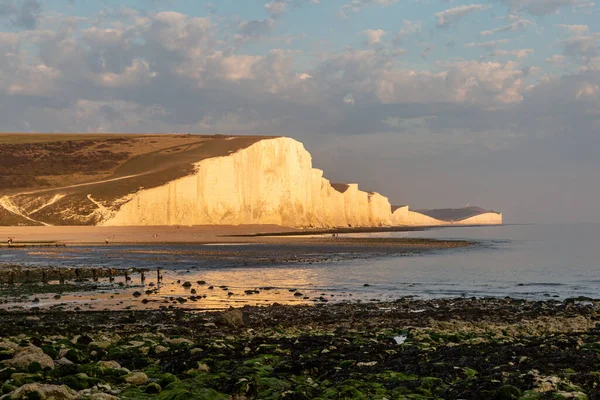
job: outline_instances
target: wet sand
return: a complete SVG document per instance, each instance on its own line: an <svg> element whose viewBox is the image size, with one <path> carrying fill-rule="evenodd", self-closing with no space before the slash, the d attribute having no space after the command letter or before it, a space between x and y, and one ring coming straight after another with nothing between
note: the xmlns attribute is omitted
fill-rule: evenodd
<svg viewBox="0 0 600 400"><path fill-rule="evenodd" d="M179 308L207 310L222 309L232 306L280 304L300 304L389 300L394 291L381 291L366 282L361 282L342 290L324 287L318 279L303 271L303 266L362 260L367 264L373 257L402 257L471 246L474 242L402 238L382 238L304 237L260 237L261 244L187 245L176 246L148 244L132 246L116 245L95 247L71 245L64 248L11 249L12 258L0 268L0 309L27 310L33 308L71 310L99 310ZM293 266L293 273L285 266Z"/></svg>
<svg viewBox="0 0 600 400"><path fill-rule="evenodd" d="M46 242L70 244L104 244L108 238L110 244L127 243L175 243L246 242L251 239L238 237L235 235L248 235L268 233L294 232L299 230L273 225L242 225L238 226L200 226L118 227L88 226L55 226L33 227L0 227L0 237L5 246L9 237L13 238L15 244L24 243L39 243Z"/></svg>

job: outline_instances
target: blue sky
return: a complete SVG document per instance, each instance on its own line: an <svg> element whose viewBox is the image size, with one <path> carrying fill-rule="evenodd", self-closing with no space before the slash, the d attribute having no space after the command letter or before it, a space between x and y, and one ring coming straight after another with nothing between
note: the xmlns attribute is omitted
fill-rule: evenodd
<svg viewBox="0 0 600 400"><path fill-rule="evenodd" d="M177 0L0 0L0 130L18 132L177 132L287 135L303 142L314 157L314 162L332 181L357 182L365 189L382 192L396 204L410 204L418 208L458 206L468 202L506 212L506 221L600 221L596 199L600 194L600 157L596 157L600 141L600 21L598 7L592 0L494 0L480 1L386 0L230 0L219 1Z"/></svg>

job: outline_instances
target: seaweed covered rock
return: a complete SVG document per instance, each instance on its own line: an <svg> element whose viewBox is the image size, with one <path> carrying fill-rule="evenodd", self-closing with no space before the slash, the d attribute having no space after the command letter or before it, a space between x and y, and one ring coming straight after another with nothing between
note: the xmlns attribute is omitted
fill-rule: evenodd
<svg viewBox="0 0 600 400"><path fill-rule="evenodd" d="M45 354L41 348L31 345L19 348L14 352L12 359L2 361L4 365L16 368L22 370L28 370L32 364L40 367L40 369L54 369L54 363L51 357Z"/></svg>
<svg viewBox="0 0 600 400"><path fill-rule="evenodd" d="M74 400L78 398L78 393L64 385L59 386L55 385L33 383L31 384L27 384L20 387L10 394L7 398L16 400L21 399L57 400Z"/></svg>
<svg viewBox="0 0 600 400"><path fill-rule="evenodd" d="M148 377L145 373L141 372L134 372L125 376L124 379L127 383L138 386L143 385L148 382L149 378Z"/></svg>
<svg viewBox="0 0 600 400"><path fill-rule="evenodd" d="M233 328L238 328L243 326L244 324L242 311L235 309L231 309L224 312L220 315L219 321L223 324Z"/></svg>

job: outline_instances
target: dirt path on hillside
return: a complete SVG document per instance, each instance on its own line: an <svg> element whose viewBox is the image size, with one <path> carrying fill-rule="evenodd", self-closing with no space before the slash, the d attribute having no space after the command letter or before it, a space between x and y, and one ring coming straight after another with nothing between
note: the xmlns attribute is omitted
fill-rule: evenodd
<svg viewBox="0 0 600 400"><path fill-rule="evenodd" d="M0 206L9 212L26 219L34 223L46 226L51 226L50 224L30 218L28 213L12 201L12 199L19 196L53 192L58 191L81 187L90 186L128 179L137 177L151 173L152 171L149 172L108 179L97 181L78 184L60 187L42 189L17 193L0 197ZM49 203L37 208L36 212L51 204L54 200L53 198Z"/></svg>

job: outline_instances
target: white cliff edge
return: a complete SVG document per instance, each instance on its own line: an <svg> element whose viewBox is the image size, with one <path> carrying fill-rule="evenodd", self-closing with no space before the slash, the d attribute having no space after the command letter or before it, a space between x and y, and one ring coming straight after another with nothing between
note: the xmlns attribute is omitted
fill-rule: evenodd
<svg viewBox="0 0 600 400"><path fill-rule="evenodd" d="M263 140L227 156L205 159L195 164L195 174L172 181L162 186L140 191L130 196L120 208L100 224L109 226L237 224L274 224L297 227L384 226L392 224L391 205L387 198L379 194L360 191L357 184L349 184L343 193L335 189L323 175L323 171L312 168L312 158L301 143L289 138L274 138Z"/></svg>

